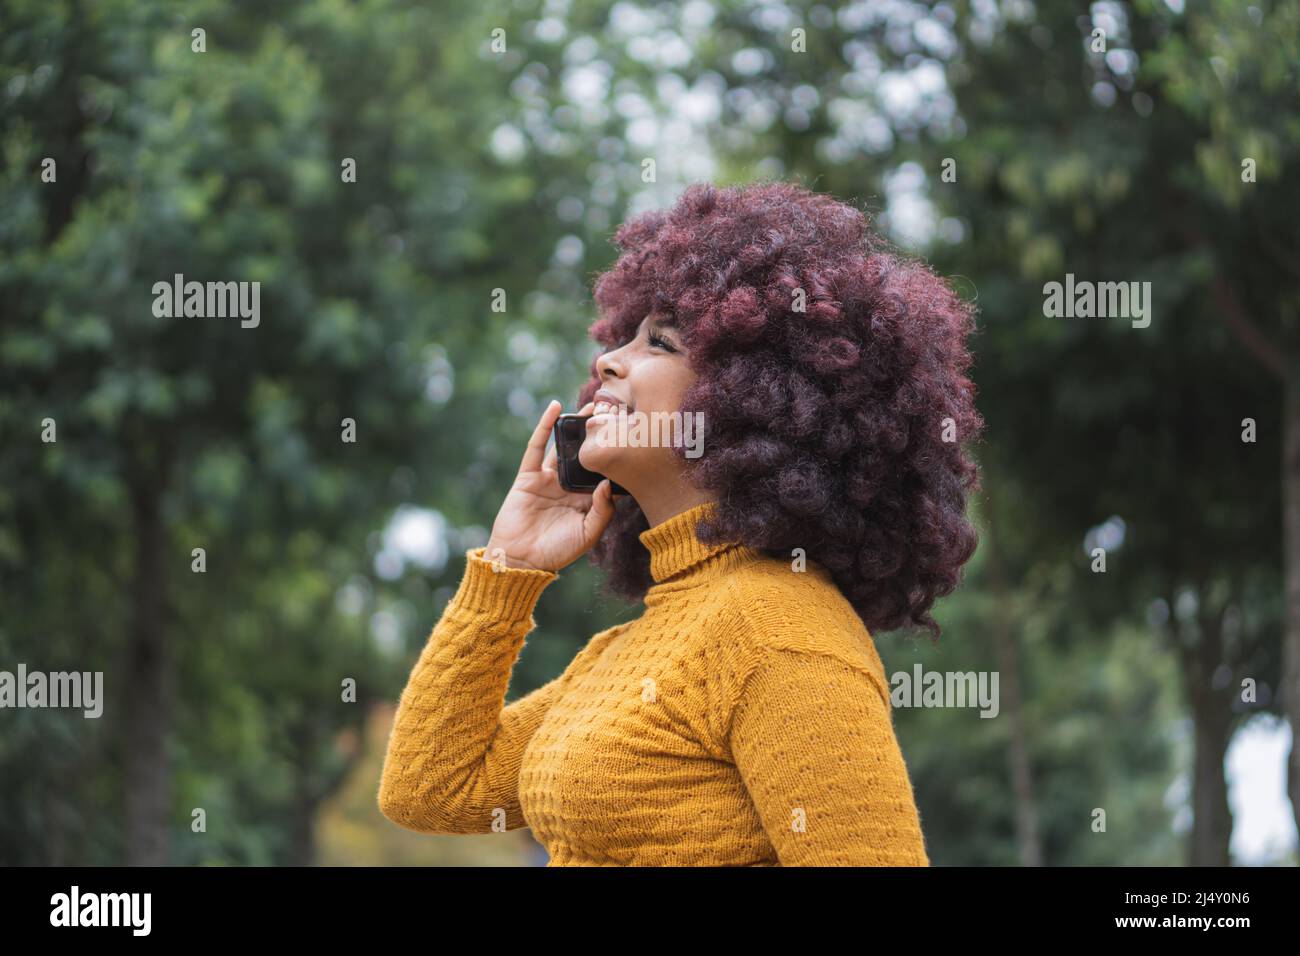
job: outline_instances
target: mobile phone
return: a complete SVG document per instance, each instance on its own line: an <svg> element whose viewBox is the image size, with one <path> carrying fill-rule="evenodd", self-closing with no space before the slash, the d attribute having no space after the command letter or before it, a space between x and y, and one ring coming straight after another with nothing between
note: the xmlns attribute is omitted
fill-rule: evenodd
<svg viewBox="0 0 1300 956"><path fill-rule="evenodd" d="M586 436L586 422L592 416L571 413L560 415L554 424L553 433L556 445L558 478L561 485L566 491L593 493L605 476L581 466L578 455ZM611 480L611 491L616 494L628 494L624 488Z"/></svg>

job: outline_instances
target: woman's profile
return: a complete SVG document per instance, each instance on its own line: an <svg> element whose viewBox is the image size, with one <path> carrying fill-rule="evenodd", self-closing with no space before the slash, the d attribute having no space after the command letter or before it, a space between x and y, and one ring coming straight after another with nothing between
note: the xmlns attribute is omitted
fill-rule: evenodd
<svg viewBox="0 0 1300 956"><path fill-rule="evenodd" d="M593 289L599 316L589 333L604 348L576 402L589 418L579 460L606 478L591 494L562 489L547 438L562 408L553 401L539 419L485 547L468 550L464 576L410 674L389 739L379 792L381 812L403 827L429 833L484 833L529 826L555 865L737 866L754 865L926 866L930 862L912 786L894 730L888 683L872 634L912 626L940 633L929 609L955 588L977 541L964 509L980 477L965 449L983 429L968 374L974 310L926 265L889 251L858 209L794 184L770 182L727 188L695 183L667 210L644 213L618 228L619 258ZM561 676L506 707L504 696L544 588L583 554L606 571L611 592L646 605L642 616L592 636ZM667 442L627 441L626 419L679 412L702 423L700 455ZM611 479L629 494L611 496Z"/></svg>

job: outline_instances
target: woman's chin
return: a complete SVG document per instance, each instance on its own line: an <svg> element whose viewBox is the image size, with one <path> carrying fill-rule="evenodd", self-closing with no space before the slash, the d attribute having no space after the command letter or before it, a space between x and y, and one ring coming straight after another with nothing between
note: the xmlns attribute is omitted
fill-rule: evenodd
<svg viewBox="0 0 1300 956"><path fill-rule="evenodd" d="M616 432L611 428L603 433L594 427L588 434L578 452L578 461L584 467L617 480L610 472L625 472L630 462L628 453L635 453L635 449L622 448L614 444Z"/></svg>
<svg viewBox="0 0 1300 956"><path fill-rule="evenodd" d="M579 451L578 460L585 469L608 476L608 470L613 463L606 449L590 449L585 446Z"/></svg>

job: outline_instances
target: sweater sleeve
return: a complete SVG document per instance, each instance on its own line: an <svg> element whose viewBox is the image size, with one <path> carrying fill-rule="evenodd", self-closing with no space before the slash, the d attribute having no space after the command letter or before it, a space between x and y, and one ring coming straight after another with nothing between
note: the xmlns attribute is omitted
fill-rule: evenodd
<svg viewBox="0 0 1300 956"><path fill-rule="evenodd" d="M469 550L461 584L432 632L403 689L387 745L378 798L383 816L406 828L429 833L487 833L502 819L506 830L526 826L518 800L518 780L523 752L549 708L572 675L590 662L595 639L577 655L561 676L503 708L512 670L528 634L536 627L531 614L543 589L559 576L551 572L503 567L486 560L481 547Z"/></svg>
<svg viewBox="0 0 1300 956"><path fill-rule="evenodd" d="M760 660L743 681L728 733L732 756L782 866L929 866L908 772L893 729L891 713L877 683L867 673L829 654L763 647Z"/></svg>

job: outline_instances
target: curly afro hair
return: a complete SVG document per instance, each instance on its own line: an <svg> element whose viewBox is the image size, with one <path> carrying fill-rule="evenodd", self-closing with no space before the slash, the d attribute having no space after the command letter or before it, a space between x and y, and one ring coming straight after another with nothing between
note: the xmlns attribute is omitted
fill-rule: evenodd
<svg viewBox="0 0 1300 956"><path fill-rule="evenodd" d="M698 378L683 397L682 412L703 412L705 455L691 460L675 448L691 484L717 494L717 517L701 523L696 534L703 543L738 542L787 561L796 547L827 570L871 633L922 626L936 641L941 630L929 612L936 599L953 591L978 539L965 515L966 495L979 489L979 469L962 447L977 440L985 424L974 407L967 336L973 331L975 311L926 265L890 251L859 210L790 182L764 182L728 188L692 183L671 209L647 212L624 223L613 237L622 254L593 286L598 315L588 334L608 350L631 339L645 315L655 312L674 319ZM640 602L653 582L648 552L637 537L649 524L635 500L625 496L589 559L607 572L607 591ZM580 392L580 408L601 385L593 358L591 379Z"/></svg>

